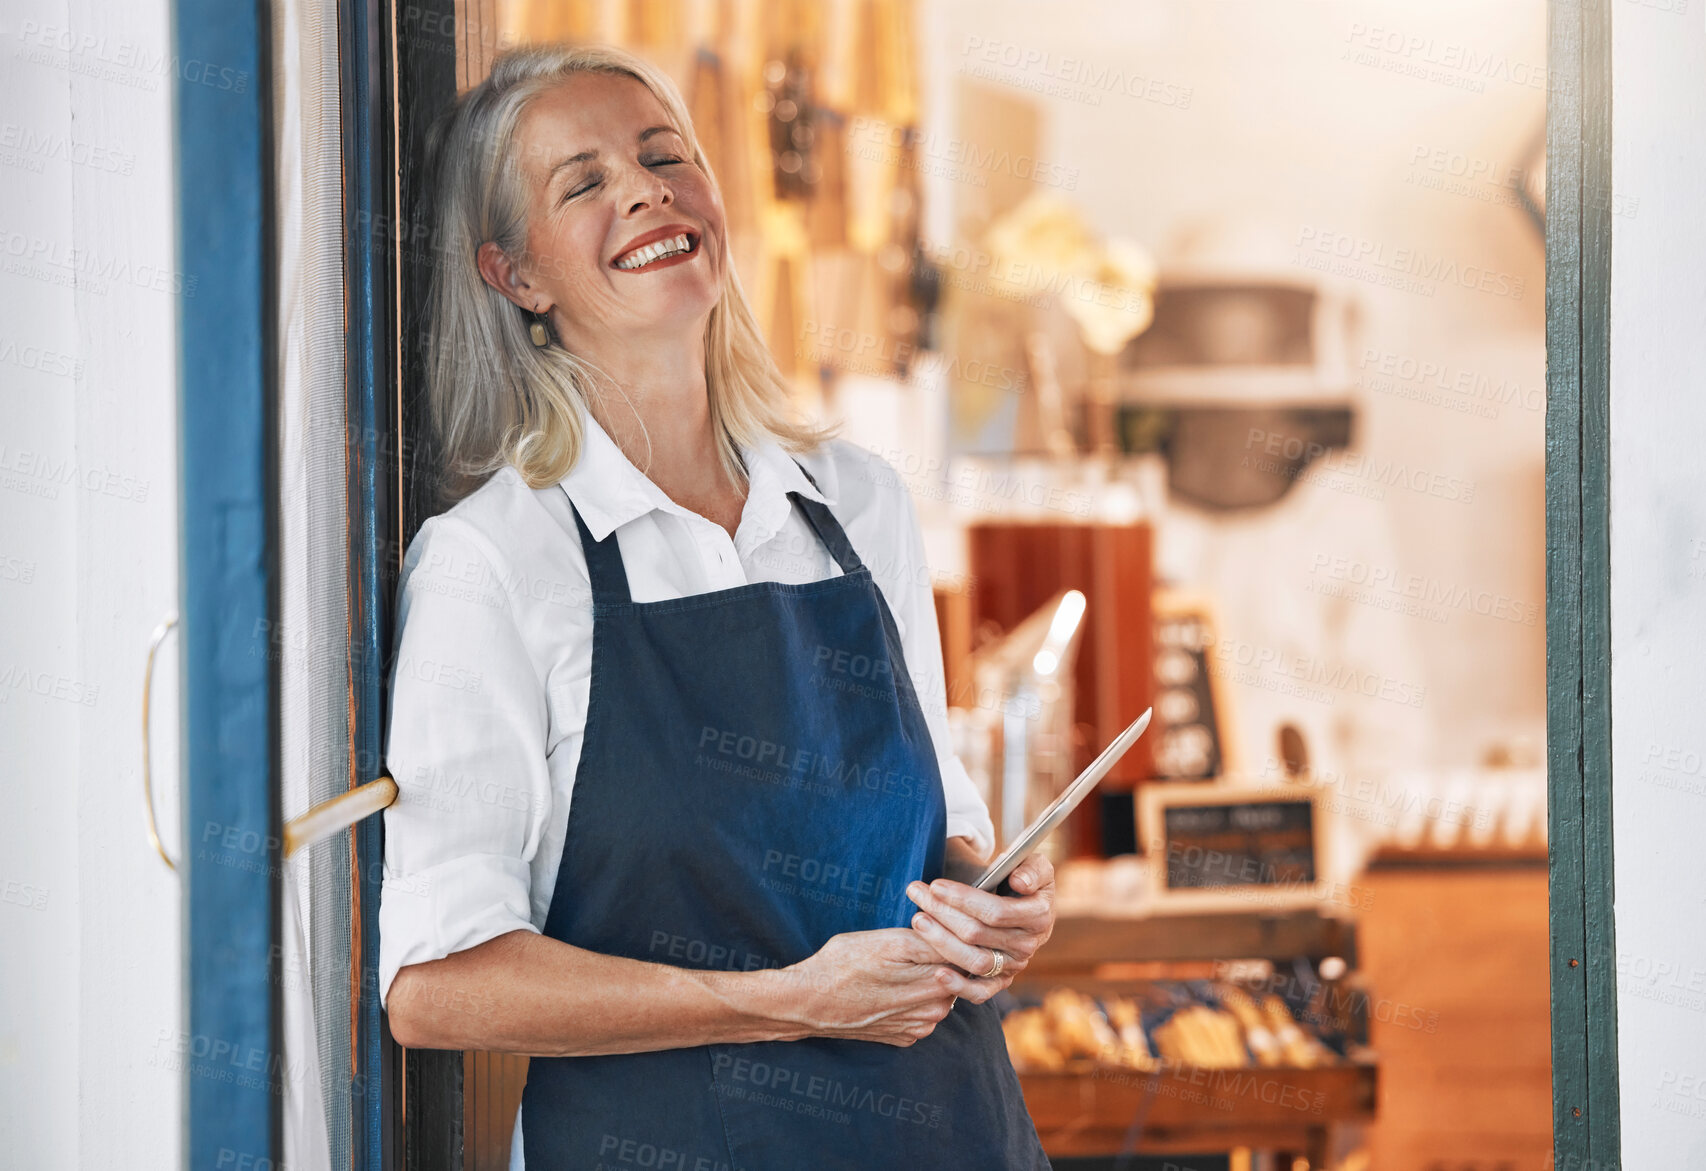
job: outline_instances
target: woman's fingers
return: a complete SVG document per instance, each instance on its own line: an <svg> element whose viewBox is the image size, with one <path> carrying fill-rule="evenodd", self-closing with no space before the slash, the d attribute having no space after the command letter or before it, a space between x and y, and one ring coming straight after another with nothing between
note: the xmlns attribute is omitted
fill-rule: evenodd
<svg viewBox="0 0 1706 1171"><path fill-rule="evenodd" d="M1010 984L1012 978L1010 974L987 979L970 976L957 972L951 972L952 980L945 983L952 996L980 1004L985 1002Z"/></svg>
<svg viewBox="0 0 1706 1171"><path fill-rule="evenodd" d="M936 915L937 909L924 904L921 899L926 898L934 900L938 907L956 911L980 924L994 928L1025 929L1049 919L1052 914L1052 891L1019 897L1002 896L947 879L939 879L927 886L916 882L908 887L908 895L924 909Z"/></svg>
<svg viewBox="0 0 1706 1171"><path fill-rule="evenodd" d="M1008 880L1010 886L1022 896L1034 894L1054 885L1054 869L1050 860L1041 854L1032 854L1013 871Z"/></svg>
<svg viewBox="0 0 1706 1171"><path fill-rule="evenodd" d="M948 897L945 887L955 885L943 880L929 886L916 882L907 887L908 897L923 911L931 915L961 939L979 946L993 946L997 930L1020 924L1022 912L1015 912L1003 907L983 908L981 914L967 907L961 899Z"/></svg>
<svg viewBox="0 0 1706 1171"><path fill-rule="evenodd" d="M951 1012L956 998L980 1004L1008 986L1023 964L1010 958L1002 975L984 979L961 968L987 972L992 962L990 953L960 939L929 914L920 914L913 930L901 928L850 933L834 937L805 966L821 965L831 984L817 999L818 1034L908 1046L930 1035Z"/></svg>
<svg viewBox="0 0 1706 1171"><path fill-rule="evenodd" d="M935 948L940 957L979 983L987 983L991 988L990 994L1010 984L1015 976L1027 966L1027 961L1004 949L988 949L968 944L956 937L929 916L921 912L914 918L914 930ZM993 977L983 976L995 966L994 955L996 950L1001 950L1004 957L999 973Z"/></svg>
<svg viewBox="0 0 1706 1171"><path fill-rule="evenodd" d="M915 932L900 928L878 930L871 933L880 936L885 958L900 964L933 964L939 962L939 956L934 948L920 938Z"/></svg>
<svg viewBox="0 0 1706 1171"><path fill-rule="evenodd" d="M909 885L908 895L918 906L960 940L984 949L999 949L1020 960L1028 960L1052 930L1052 901L1046 894L1008 899L945 879L926 887L922 882Z"/></svg>
<svg viewBox="0 0 1706 1171"><path fill-rule="evenodd" d="M922 911L914 915L912 922L913 929L934 951L940 958L968 973L983 973L992 966L992 951L968 942L951 932L929 914Z"/></svg>
<svg viewBox="0 0 1706 1171"><path fill-rule="evenodd" d="M881 940L889 966L888 975L890 980L906 989L906 998L913 1005L939 999L945 1002L960 993L953 991L961 974L949 965L955 962L940 951L932 941L916 930L886 929L872 934L887 937ZM953 938L936 925L936 930L944 940Z"/></svg>

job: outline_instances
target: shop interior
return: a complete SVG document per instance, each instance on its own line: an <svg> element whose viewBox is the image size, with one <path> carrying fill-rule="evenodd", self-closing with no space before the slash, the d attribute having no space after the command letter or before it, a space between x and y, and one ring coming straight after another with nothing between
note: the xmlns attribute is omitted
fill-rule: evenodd
<svg viewBox="0 0 1706 1171"><path fill-rule="evenodd" d="M1011 835L1134 716L1153 706L1156 725L1049 846L1059 869L1059 928L1011 993L1006 1036L1043 1144L1058 1168L1511 1169L1545 1166L1551 1147L1547 948L1543 523L1545 7L1542 0L1330 3L1313 0L1069 0L466 0L457 76L471 86L501 47L550 40L616 42L662 66L679 84L723 189L736 267L802 406L885 459L911 494L927 536L956 748L987 794L999 837ZM503 1168L526 1059L467 1054L467 1167Z"/></svg>

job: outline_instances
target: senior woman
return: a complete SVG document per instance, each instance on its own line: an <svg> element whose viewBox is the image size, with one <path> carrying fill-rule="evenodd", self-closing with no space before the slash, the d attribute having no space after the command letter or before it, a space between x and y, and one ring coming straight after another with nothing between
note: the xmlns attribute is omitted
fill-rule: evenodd
<svg viewBox="0 0 1706 1171"><path fill-rule="evenodd" d="M789 417L786 390L731 268L721 197L679 95L664 75L615 49L531 48L510 53L450 111L434 142L437 258L427 393L452 507L424 524L405 561L387 758L403 792L387 814L379 974L392 1032L402 1045L532 1054L512 1164L535 1168L1046 1168L990 1001L1052 931L1053 870L1038 856L1017 870L1006 898L963 885L992 844L988 813L948 744L936 624L911 500L882 461Z"/></svg>

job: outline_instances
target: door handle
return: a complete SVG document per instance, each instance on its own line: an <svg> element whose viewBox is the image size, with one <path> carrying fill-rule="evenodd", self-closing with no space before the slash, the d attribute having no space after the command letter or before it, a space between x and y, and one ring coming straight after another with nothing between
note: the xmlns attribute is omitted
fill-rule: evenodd
<svg viewBox="0 0 1706 1171"><path fill-rule="evenodd" d="M396 782L387 774L316 805L284 825L283 852L286 859L300 850L349 827L392 804L399 792ZM177 614L171 614L155 628L150 638L142 695L142 772L148 841L169 869L176 871L176 863L165 848L158 832L152 786L150 722L152 679L158 650L178 621Z"/></svg>
<svg viewBox="0 0 1706 1171"><path fill-rule="evenodd" d="M145 668L145 677L142 692L142 775L146 812L146 826L149 843L169 869L176 871L176 864L164 847L157 828L151 779L151 753L150 730L151 688L156 655L165 638L178 622L177 613L171 613L154 630L150 639Z"/></svg>
<svg viewBox="0 0 1706 1171"><path fill-rule="evenodd" d="M347 829L371 814L381 811L395 801L399 791L396 782L387 774L320 803L284 824L283 857L288 858L300 850L340 831Z"/></svg>

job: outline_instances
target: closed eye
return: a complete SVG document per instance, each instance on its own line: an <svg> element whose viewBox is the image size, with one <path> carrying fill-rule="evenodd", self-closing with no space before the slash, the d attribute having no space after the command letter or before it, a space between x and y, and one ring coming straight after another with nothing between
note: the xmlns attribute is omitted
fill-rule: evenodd
<svg viewBox="0 0 1706 1171"><path fill-rule="evenodd" d="M564 201L575 198L593 189L599 185L601 178L595 178L565 194ZM643 165L654 167L683 164L685 160L674 156L665 157L649 160Z"/></svg>

